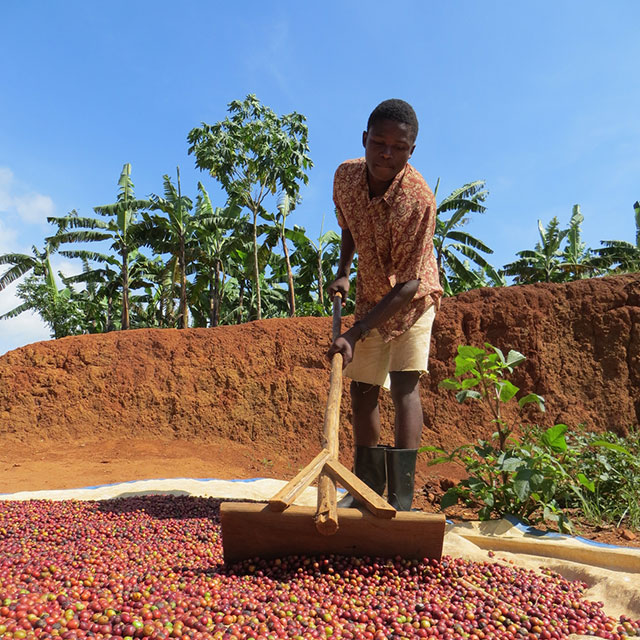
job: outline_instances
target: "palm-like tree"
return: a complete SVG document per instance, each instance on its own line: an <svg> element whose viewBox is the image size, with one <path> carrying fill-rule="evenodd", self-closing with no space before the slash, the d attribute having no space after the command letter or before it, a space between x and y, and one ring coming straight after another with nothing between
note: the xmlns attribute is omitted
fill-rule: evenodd
<svg viewBox="0 0 640 640"><path fill-rule="evenodd" d="M603 270L603 262L594 257L594 251L587 247L581 238L581 225L584 219L579 207L576 203L573 207L569 226L565 229L561 229L557 217L553 218L545 228L539 219L538 226L540 238L533 249L516 252L519 259L503 267L503 273L514 277L515 284L527 284L539 282L566 282L596 275Z"/></svg>
<svg viewBox="0 0 640 640"><path fill-rule="evenodd" d="M195 276L192 289L195 322L199 326L206 326L207 321L212 328L219 325L222 297L234 287L225 285L226 275L234 271L234 266L238 259L237 251L246 241L249 223L247 217L240 215L240 207L233 205L225 208L213 207L208 193L203 185L199 181L195 212L195 239L196 243L195 258L192 266Z"/></svg>
<svg viewBox="0 0 640 640"><path fill-rule="evenodd" d="M450 278L449 283L451 290L451 295L455 295L473 289L488 287L504 287L508 284L503 274L492 269L490 273L485 269L478 268L474 269L469 261L465 260L463 263L466 269L463 280L459 279L454 273Z"/></svg>
<svg viewBox="0 0 640 640"><path fill-rule="evenodd" d="M327 312L325 303L324 288L324 283L333 280L333 268L337 261L340 245L340 235L332 230L322 233L322 224L319 238L315 242L306 236L305 228L294 226L293 232L290 236L296 249L292 256L292 263L297 269L295 278L297 285L297 289L300 293L300 298L306 310L322 314ZM311 292L315 290L316 295L315 300Z"/></svg>
<svg viewBox="0 0 640 640"><path fill-rule="evenodd" d="M130 254L138 248L135 243L135 229L137 212L150 206L149 200L134 198L134 187L131 177L131 164L125 163L118 182L119 190L116 203L94 207L95 212L110 219L106 221L97 218L81 217L74 211L64 217L49 217L48 221L58 226L58 233L46 240L56 247L66 243L77 243L111 241L111 247L121 258L115 262L118 266L122 302L121 321L121 329L130 329L129 299L130 281ZM114 264L113 256L81 249L67 251L60 251L61 255L109 264Z"/></svg>
<svg viewBox="0 0 640 640"><path fill-rule="evenodd" d="M559 267L564 273L564 281L571 281L596 275L597 271L593 263L592 250L588 248L581 238L581 224L585 220L580 210L580 205L576 204L572 210L572 216L570 220L566 235L566 243L562 255L562 261Z"/></svg>
<svg viewBox="0 0 640 640"><path fill-rule="evenodd" d="M176 278L176 261L172 259L168 263L158 256L151 259L140 253L136 261L135 277L139 278L138 287L143 291L132 296L131 305L132 327L141 328L153 327L162 328L175 328L178 324L178 309L176 305L175 286Z"/></svg>
<svg viewBox="0 0 640 640"><path fill-rule="evenodd" d="M295 207L295 203L285 191L281 197L277 208L279 213L273 214L267 212L263 213L262 217L273 224L273 227L265 229L267 233L267 238L264 243L272 247L279 242L282 248L283 256L283 264L286 271L286 277L288 292L289 315L293 318L296 314L296 307L294 281L293 274L287 240L293 232L286 227L287 217Z"/></svg>
<svg viewBox="0 0 640 640"><path fill-rule="evenodd" d="M620 273L627 273L640 271L640 201L634 203L634 213L636 230L635 245L629 242L617 240L601 241L602 247L593 251L596 255L594 262L598 267L605 268Z"/></svg>
<svg viewBox="0 0 640 640"><path fill-rule="evenodd" d="M80 305L85 311L87 332L92 333L100 333L113 331L114 306L119 288L119 270L110 263L106 263L101 267L92 266L87 258L83 256L82 260L83 268L81 273L76 275L62 278L67 287L72 288L74 283L83 283L85 288L75 293ZM118 263L114 258L113 262Z"/></svg>
<svg viewBox="0 0 640 640"><path fill-rule="evenodd" d="M0 256L0 265L11 265L0 278L0 291L4 290L8 285L29 274L43 280L51 294L55 295L58 291L50 261L50 254L52 247L47 243L41 252L36 246L32 246L32 255L16 253L10 253ZM33 308L33 304L27 299L13 309L0 316L0 320L12 318L24 312Z"/></svg>
<svg viewBox="0 0 640 640"><path fill-rule="evenodd" d="M540 282L562 282L564 275L562 267L563 260L562 244L570 229L560 230L558 218L554 216L545 228L539 219L538 226L540 238L533 250L524 250L516 253L519 259L504 266L503 271L506 275L513 276L515 284L528 284Z"/></svg>
<svg viewBox="0 0 640 640"><path fill-rule="evenodd" d="M480 252L490 254L494 251L481 241L460 228L468 222L470 213L483 213L487 208L482 204L489 193L484 189L485 182L480 180L465 185L455 190L441 202L437 209L437 215L434 236L434 246L441 283L446 295L453 295L452 279L465 290L473 287L477 279L472 268L472 263L484 271L495 281L499 281L500 277L493 267L487 262ZM443 214L450 211L454 212L445 220ZM437 195L439 180L434 190Z"/></svg>
<svg viewBox="0 0 640 640"><path fill-rule="evenodd" d="M168 175L163 176L164 198L154 194L150 196L151 203L149 209L163 212L167 216L153 215L143 211L143 219L136 229L136 235L141 245L151 247L156 254L170 254L175 263L180 292L179 319L179 328L188 328L187 269L195 254L195 221L191 211L193 207L193 203L191 199L181 194L180 171L177 167L177 188L172 182Z"/></svg>

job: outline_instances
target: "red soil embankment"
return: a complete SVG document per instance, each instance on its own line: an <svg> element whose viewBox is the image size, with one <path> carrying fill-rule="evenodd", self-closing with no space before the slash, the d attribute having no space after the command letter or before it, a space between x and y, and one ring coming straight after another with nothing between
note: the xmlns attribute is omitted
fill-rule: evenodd
<svg viewBox="0 0 640 640"><path fill-rule="evenodd" d="M69 338L30 345L0 356L0 493L28 489L76 487L148 477L290 477L319 451L328 382L328 363L324 357L330 334L329 318L296 318L268 320L213 329L141 330ZM640 275L585 280L563 285L545 284L473 291L444 300L434 328L429 375L423 379L421 388L425 425L423 442L450 448L491 433L491 424L477 403L458 404L452 392L437 389L438 382L452 374L457 345L489 342L505 351L515 348L528 358L515 372L512 381L526 392L536 392L546 398L546 414L530 407L520 421L550 425L558 422L621 432L640 422ZM342 410L341 459L349 466L351 455L350 411L346 381ZM392 407L387 394L381 399L385 443L392 442ZM429 473L423 461L419 464L419 477Z"/></svg>

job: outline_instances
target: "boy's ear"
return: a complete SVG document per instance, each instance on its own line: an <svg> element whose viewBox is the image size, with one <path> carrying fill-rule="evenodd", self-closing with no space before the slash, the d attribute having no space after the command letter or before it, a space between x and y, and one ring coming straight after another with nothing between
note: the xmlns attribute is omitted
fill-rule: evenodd
<svg viewBox="0 0 640 640"><path fill-rule="evenodd" d="M409 154L409 159L412 156L416 146L414 143L413 146L412 145L411 150Z"/></svg>
<svg viewBox="0 0 640 640"><path fill-rule="evenodd" d="M362 141L363 147L366 147L366 143L368 131L363 131L362 137Z"/></svg>

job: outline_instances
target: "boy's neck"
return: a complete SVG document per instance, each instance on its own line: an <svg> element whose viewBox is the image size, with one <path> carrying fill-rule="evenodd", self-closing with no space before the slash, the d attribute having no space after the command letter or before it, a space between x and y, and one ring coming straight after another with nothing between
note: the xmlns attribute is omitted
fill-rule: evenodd
<svg viewBox="0 0 640 640"><path fill-rule="evenodd" d="M374 187L370 185L369 186L369 195L370 199L383 196L386 192L388 188L389 184L383 187Z"/></svg>
<svg viewBox="0 0 640 640"><path fill-rule="evenodd" d="M391 180L387 182L383 182L379 181L372 177L370 173L367 168L367 181L369 193L369 197L372 199L374 198L383 196L396 178L398 174ZM403 167L403 171L406 166Z"/></svg>

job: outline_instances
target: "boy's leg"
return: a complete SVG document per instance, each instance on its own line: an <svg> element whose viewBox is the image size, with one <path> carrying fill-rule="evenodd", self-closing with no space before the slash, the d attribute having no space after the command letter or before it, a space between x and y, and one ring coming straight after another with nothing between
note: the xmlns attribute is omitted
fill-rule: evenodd
<svg viewBox="0 0 640 640"><path fill-rule="evenodd" d="M390 357L391 394L395 411L395 447L387 449L386 456L388 487L388 499L391 505L402 511L410 510L413 498L416 460L423 426L423 417L419 389L419 378L427 369L432 324L435 316L435 309L431 306L413 327L393 341Z"/></svg>
<svg viewBox="0 0 640 640"><path fill-rule="evenodd" d="M358 342L354 350L353 359L344 370L344 376L351 378L350 389L353 415L352 420L354 439L356 445L373 447L377 445L380 437L380 420L378 402L380 388L386 381L389 363L390 346L383 341L378 331L374 329L365 339Z"/></svg>
<svg viewBox="0 0 640 640"><path fill-rule="evenodd" d="M380 421L378 401L380 386L359 382L353 380L350 386L353 416L352 421L355 445L371 447L375 447L378 443L380 434Z"/></svg>
<svg viewBox="0 0 640 640"><path fill-rule="evenodd" d="M387 374L389 349L384 343L375 329L367 338L359 342L355 349L353 361L345 368L345 375L352 379L350 387L352 406L352 423L354 439L354 473L378 494L382 495L386 487L386 471L385 448L377 446L380 435L380 419L378 401L380 387L385 381ZM347 495L339 501L338 507L352 507L360 505L353 496Z"/></svg>
<svg viewBox="0 0 640 640"><path fill-rule="evenodd" d="M420 371L398 371L390 372L391 382L391 394L395 410L395 447L386 450L386 460L388 487L388 502L399 511L410 511L413 500L415 468L423 423L422 411L419 393L419 385Z"/></svg>
<svg viewBox="0 0 640 640"><path fill-rule="evenodd" d="M395 411L395 444L396 448L409 449L419 447L423 423L423 416L419 388L420 371L397 371L390 372L391 384L391 394Z"/></svg>
<svg viewBox="0 0 640 640"><path fill-rule="evenodd" d="M380 433L380 421L378 405L379 386L360 382L352 381L350 386L352 403L352 422L354 438L354 461L353 470L356 476L365 482L373 490L382 495L386 487L386 470L385 449L377 446ZM359 506L358 501L351 495L347 495L338 502L338 506L342 508L349 508Z"/></svg>
<svg viewBox="0 0 640 640"><path fill-rule="evenodd" d="M390 389L395 411L395 447L400 448L419 448L423 424L423 417L419 389L419 379L427 370L432 327L435 316L435 308L432 304L411 328L393 341L390 356L389 374L391 382Z"/></svg>

